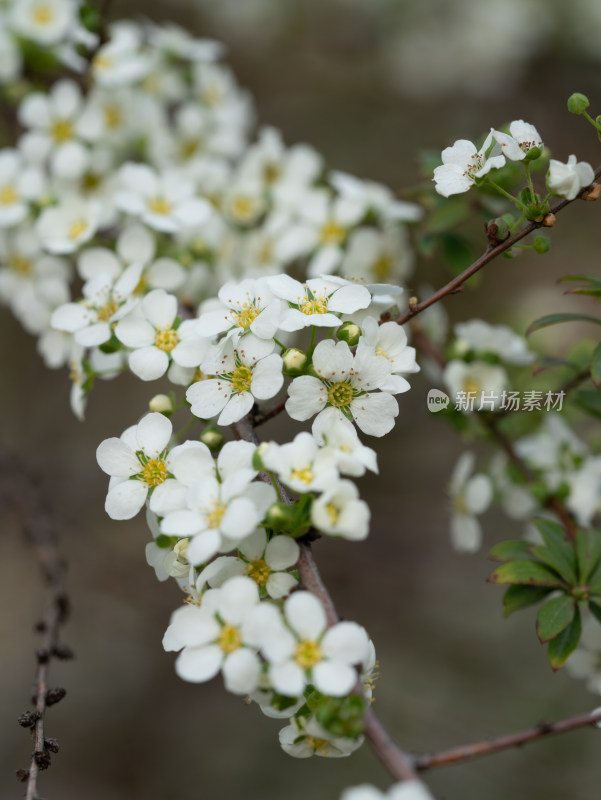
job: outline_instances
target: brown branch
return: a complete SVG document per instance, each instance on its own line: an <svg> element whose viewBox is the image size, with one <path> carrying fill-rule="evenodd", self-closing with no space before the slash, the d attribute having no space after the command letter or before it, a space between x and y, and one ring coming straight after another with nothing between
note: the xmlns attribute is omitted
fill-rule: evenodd
<svg viewBox="0 0 601 800"><path fill-rule="evenodd" d="M280 401L264 411L259 411L254 415L253 422L254 428L262 425L271 419L277 416L285 409L285 405L289 397L285 397Z"/></svg>
<svg viewBox="0 0 601 800"><path fill-rule="evenodd" d="M19 724L31 730L34 746L29 769L17 770L17 778L26 784L25 800L39 800L37 784L39 772L50 766L51 754L58 752L58 742L45 736L45 715L48 707L60 701L66 695L63 688L49 688L48 681L49 664L53 657L61 659L72 658L71 650L59 642L59 633L69 614L69 602L64 579L65 566L59 554L56 534L35 482L21 467L13 462L0 462L0 500L3 505L12 507L21 521L24 533L34 549L42 575L51 592L45 619L36 626L37 630L44 634L42 648L36 652L35 688L32 700L35 704L35 712L26 711L19 718Z"/></svg>
<svg viewBox="0 0 601 800"><path fill-rule="evenodd" d="M594 726L601 722L601 708L592 712L576 716L554 723L542 722L533 728L491 739L457 747L431 754L418 755L414 762L417 770L423 771L436 767L450 764L463 762L522 745L548 736L567 732L589 726Z"/></svg>
<svg viewBox="0 0 601 800"><path fill-rule="evenodd" d="M531 222L507 239L495 246L490 247L471 265L424 301L412 304L408 311L398 317L395 321L401 326L428 308L448 295L461 290L461 288L466 281L486 265L531 233L544 226L544 222ZM550 214L555 215L574 201L563 199L550 209ZM601 165L595 172L594 182L598 180L601 175ZM589 186L581 191L575 200L582 197L588 191Z"/></svg>

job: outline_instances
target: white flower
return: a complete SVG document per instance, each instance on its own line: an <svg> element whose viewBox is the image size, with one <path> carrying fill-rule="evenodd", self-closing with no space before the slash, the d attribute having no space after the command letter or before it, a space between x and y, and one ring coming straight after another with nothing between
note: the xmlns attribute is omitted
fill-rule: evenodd
<svg viewBox="0 0 601 800"><path fill-rule="evenodd" d="M340 800L433 800L433 797L423 783L417 780L410 780L394 785L385 793L368 784L364 784L354 787L346 789L341 796Z"/></svg>
<svg viewBox="0 0 601 800"><path fill-rule="evenodd" d="M514 161L523 160L532 148L536 148L542 153L544 146L543 142L536 128L532 125L521 120L516 120L511 122L508 134L495 130L491 130L494 139L500 144L503 155L508 159Z"/></svg>
<svg viewBox="0 0 601 800"><path fill-rule="evenodd" d="M444 370L443 377L444 382L456 404L464 411L480 410L480 404L486 411L497 407L501 399L502 393L507 384L507 374L502 367L488 364L481 361L475 361L468 363L462 360L456 359L448 362Z"/></svg>
<svg viewBox="0 0 601 800"><path fill-rule="evenodd" d="M221 481L212 475L202 477L189 488L186 498L187 508L166 513L160 528L164 534L192 538L187 551L187 557L191 564L202 564L221 550L226 552L254 531L263 519L268 508L276 499L275 491L272 486L261 482L252 482L255 474L253 470L242 469L230 474Z"/></svg>
<svg viewBox="0 0 601 800"><path fill-rule="evenodd" d="M259 682L261 667L252 633L247 628L247 619L259 602L259 592L255 582L245 576L235 576L228 581L220 588L207 591L203 596L201 607L187 605L175 611L163 640L164 649L168 651L182 650L176 662L176 672L182 679L192 682L206 682L222 671L226 689L236 694L247 694L257 688Z"/></svg>
<svg viewBox="0 0 601 800"><path fill-rule="evenodd" d="M67 254L75 252L81 245L90 240L98 228L100 216L100 207L95 203L86 201L81 198L67 197L56 206L44 209L36 222L36 231L42 242L44 248L52 253L61 254Z"/></svg>
<svg viewBox="0 0 601 800"><path fill-rule="evenodd" d="M525 339L517 334L508 327L503 325L493 325L478 319L473 319L467 322L457 323L454 327L454 332L457 339L457 347L464 352L471 350L477 353L491 353L497 355L504 361L510 364L523 366L531 363L536 357L534 353L528 350Z"/></svg>
<svg viewBox="0 0 601 800"><path fill-rule="evenodd" d="M572 201L582 189L594 182L594 169L586 162L577 162L576 156L571 154L566 164L551 158L549 165L549 170L547 176L547 187L551 193L565 198Z"/></svg>
<svg viewBox="0 0 601 800"><path fill-rule="evenodd" d="M0 150L0 228L11 227L23 221L29 213L30 202L36 199L41 195L43 187L43 180L41 174L37 168L26 166L20 154L17 150L7 148Z"/></svg>
<svg viewBox="0 0 601 800"><path fill-rule="evenodd" d="M113 437L103 441L97 449L96 455L99 467L111 477L105 508L110 517L114 519L129 519L136 515L145 503L148 493L167 479L169 472L169 461L166 449L172 433L172 423L160 413L153 412L145 416L138 424L127 429L120 438Z"/></svg>
<svg viewBox="0 0 601 800"><path fill-rule="evenodd" d="M55 45L68 34L75 22L78 9L76 3L72 0L19 0L13 4L11 16L12 26L23 36L44 45Z"/></svg>
<svg viewBox="0 0 601 800"><path fill-rule="evenodd" d="M162 547L157 545L154 541L147 543L145 551L147 563L152 566L159 581L164 581L171 577L182 579L187 578L190 572L190 565L186 558L186 552L189 541L188 539L181 539L172 547Z"/></svg>
<svg viewBox="0 0 601 800"><path fill-rule="evenodd" d="M115 329L115 334L120 341L133 350L129 357L129 364L131 371L144 381L154 380L160 377L166 372L171 360L183 367L194 367L198 366L209 345L209 341L197 335L194 320L185 320L178 328L176 324L177 310L177 298L161 289L155 289L147 294L141 302L130 314L119 321Z"/></svg>
<svg viewBox="0 0 601 800"><path fill-rule="evenodd" d="M195 195L194 185L179 172L169 171L159 174L145 164L126 163L120 170L119 177L122 188L116 193L115 202L118 208L127 213L140 217L142 221L151 227L162 232L171 233L177 232L183 227L197 226L207 221L211 213L210 203Z"/></svg>
<svg viewBox="0 0 601 800"><path fill-rule="evenodd" d="M318 344L313 354L313 366L318 376L304 375L294 379L288 388L289 399L286 403L286 410L293 419L303 421L329 407L336 409L339 415L355 421L359 428L369 435L383 436L394 427L394 419L398 414L398 403L387 391L376 392L390 377L390 363L384 357L374 355L373 350L360 342L354 357L347 343L325 340Z"/></svg>
<svg viewBox="0 0 601 800"><path fill-rule="evenodd" d="M4 84L17 80L21 73L23 65L23 58L22 53L14 37L3 27L0 30L0 83Z"/></svg>
<svg viewBox="0 0 601 800"><path fill-rule="evenodd" d="M350 481L340 480L330 485L313 503L311 507L311 520L313 524L320 532L333 536L337 536L356 541L365 539L369 531L370 511L368 505L363 501L359 499L359 494L355 484Z"/></svg>
<svg viewBox="0 0 601 800"><path fill-rule="evenodd" d="M387 358L390 363L392 373L389 380L381 386L382 390L394 393L406 391L410 388L410 383L400 376L419 372L420 368L416 361L416 349L407 345L407 336L403 328L394 322L390 321L379 325L375 318L369 317L363 321L363 334L362 338L366 345L374 349L375 355Z"/></svg>
<svg viewBox="0 0 601 800"><path fill-rule="evenodd" d="M82 302L62 304L52 313L51 324L55 329L73 333L76 342L85 347L98 346L108 341L111 337L114 324L126 314L136 302L131 296L139 282L142 271L142 264L131 264L116 281L107 273L100 273L85 283L82 289Z"/></svg>
<svg viewBox="0 0 601 800"><path fill-rule="evenodd" d="M26 96L19 108L19 122L30 130L20 139L20 146L23 152L30 161L40 163L49 157L51 172L61 179L69 180L81 177L89 165L90 155L86 146L77 141L78 123L83 104L82 91L74 81L65 79L56 82L48 93L35 92Z"/></svg>
<svg viewBox="0 0 601 800"><path fill-rule="evenodd" d="M346 418L340 416L335 408L327 408L316 417L312 426L312 433L318 443L329 455L334 461L338 470L342 474L358 477L364 474L366 469L378 474L376 451L363 445L360 441L355 428Z"/></svg>
<svg viewBox="0 0 601 800"><path fill-rule="evenodd" d="M191 406L192 413L206 420L219 414L218 425L228 425L234 423L249 413L256 399L268 399L277 394L283 384L282 357L272 352L276 344L271 340L259 339L252 334L247 334L235 348L231 339L226 339L216 350L215 355L206 359L202 364L203 372L217 376L193 384L188 390L186 396Z"/></svg>
<svg viewBox="0 0 601 800"><path fill-rule="evenodd" d="M288 302L289 308L283 312L279 325L280 329L286 331L296 331L313 325L320 327L335 327L341 324L339 314L351 314L359 309L366 308L371 301L370 293L366 287L340 279L336 282L328 278L313 278L303 284L284 274L265 279L269 287L276 296Z"/></svg>
<svg viewBox="0 0 601 800"><path fill-rule="evenodd" d="M475 516L484 512L488 507L492 499L492 485L489 478L482 474L471 476L475 461L475 455L470 452L465 452L459 459L452 473L449 488L449 493L452 501L451 522L451 537L452 543L456 550L464 552L475 552L481 547L481 528Z"/></svg>
<svg viewBox="0 0 601 800"><path fill-rule="evenodd" d="M260 528L237 544L238 557L225 556L216 559L204 572L211 572L207 578L210 587L218 587L231 576L237 574L246 574L256 582L260 590L273 599L285 598L298 585L298 581L288 570L297 563L299 556L299 547L296 541L287 535L276 535L268 541L266 532Z"/></svg>
<svg viewBox="0 0 601 800"><path fill-rule="evenodd" d="M381 219L390 221L417 222L423 217L423 209L417 204L395 199L393 192L386 186L372 181L363 180L352 175L338 171L334 171L329 174L329 179L333 187L340 193L341 197L360 206L364 214L371 211L376 213Z"/></svg>
<svg viewBox="0 0 601 800"><path fill-rule="evenodd" d="M277 474L280 480L295 491L301 493L320 491L338 479L338 474L332 454L318 446L316 439L309 432L303 432L298 434L292 442L281 445L274 443L267 443L261 447L261 457L264 465L268 470Z"/></svg>
<svg viewBox="0 0 601 800"><path fill-rule="evenodd" d="M282 749L289 755L296 758L307 758L312 756L329 757L335 758L348 756L362 745L364 740L363 735L356 738L334 736L319 724L313 716L307 718L297 715L291 719L290 724L279 731L279 738Z"/></svg>
<svg viewBox="0 0 601 800"><path fill-rule="evenodd" d="M414 257L406 227L398 224L387 224L382 230L371 227L359 227L351 233L339 273L347 277L370 282L398 282L407 279L413 269Z"/></svg>
<svg viewBox="0 0 601 800"><path fill-rule="evenodd" d="M434 170L435 189L438 193L446 197L454 194L468 191L478 178L484 177L492 168L499 168L505 165L505 159L503 155L490 156L486 155L492 143L492 133L488 134L480 150L477 150L474 144L467 140L458 140L451 146L442 151L443 165L438 167Z"/></svg>
<svg viewBox="0 0 601 800"><path fill-rule="evenodd" d="M278 625L273 608L260 609L256 619L265 619L269 623L261 627L261 651L269 663L269 675L275 691L290 697L299 697L309 682L327 696L342 697L351 692L357 680L355 665L360 664L367 654L368 638L365 629L353 622L341 622L327 629L325 612L317 597L306 591L296 591L285 601L284 610L286 625L280 620Z"/></svg>
<svg viewBox="0 0 601 800"><path fill-rule="evenodd" d="M110 27L110 40L99 48L92 61L92 74L95 81L100 86L110 88L133 84L148 73L152 64L151 55L140 52L141 44L141 33L138 27L134 23L121 22Z"/></svg>
<svg viewBox="0 0 601 800"><path fill-rule="evenodd" d="M226 331L237 341L239 336L249 332L262 339L271 339L277 331L282 307L282 302L274 297L264 279L248 279L238 283L228 282L218 291L219 307L199 314L198 330L201 335L211 337Z"/></svg>

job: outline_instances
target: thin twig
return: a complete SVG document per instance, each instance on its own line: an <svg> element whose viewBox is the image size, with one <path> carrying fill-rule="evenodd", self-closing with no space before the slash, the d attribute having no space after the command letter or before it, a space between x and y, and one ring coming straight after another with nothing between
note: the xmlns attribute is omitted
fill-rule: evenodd
<svg viewBox="0 0 601 800"><path fill-rule="evenodd" d="M53 657L64 659L73 657L71 651L59 643L59 631L69 615L69 601L65 584L65 565L59 554L56 534L35 482L23 468L11 461L5 461L0 464L0 502L13 508L21 522L24 533L33 546L43 577L50 590L47 612L44 621L38 624L37 629L44 634L43 645L36 653L35 687L34 692L35 712L25 712L19 719L20 724L31 729L34 745L29 769L17 771L17 778L26 783L25 800L38 800L38 773L50 766L51 754L58 752L58 742L45 736L45 714L48 707L61 700L66 692L61 688L49 688L48 681L49 663Z"/></svg>
<svg viewBox="0 0 601 800"><path fill-rule="evenodd" d="M589 726L594 726L601 722L601 708L597 710L552 723L542 722L533 728L491 739L457 747L435 753L416 756L414 760L415 767L421 772L435 767L461 762L496 753L503 750L519 746L548 736L567 732Z"/></svg>
<svg viewBox="0 0 601 800"><path fill-rule="evenodd" d="M289 397L285 397L280 401L264 411L258 411L254 416L253 421L254 427L259 427L271 419L277 416L285 409L285 405Z"/></svg>
<svg viewBox="0 0 601 800"><path fill-rule="evenodd" d="M401 326L428 308L448 295L458 291L466 281L491 261L509 249L519 241L534 231L544 226L543 222L531 222L507 239L495 246L489 248L471 265L425 300L412 305L408 311L398 317L395 321ZM574 201L563 199L550 209L550 214L555 215ZM595 182L601 175L601 165L595 172ZM588 189L584 189L575 200L581 197Z"/></svg>

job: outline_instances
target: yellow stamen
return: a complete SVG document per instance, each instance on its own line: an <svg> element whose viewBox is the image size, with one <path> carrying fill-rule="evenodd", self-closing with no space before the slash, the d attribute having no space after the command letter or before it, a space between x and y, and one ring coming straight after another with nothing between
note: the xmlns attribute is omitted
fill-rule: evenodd
<svg viewBox="0 0 601 800"><path fill-rule="evenodd" d="M4 186L0 190L0 205L6 206L14 204L18 199L18 195L16 191L14 186L9 184Z"/></svg>
<svg viewBox="0 0 601 800"><path fill-rule="evenodd" d="M75 240L80 237L83 232L87 229L87 224L85 220L81 219L70 225L68 235L70 239Z"/></svg>
<svg viewBox="0 0 601 800"><path fill-rule="evenodd" d="M304 669L310 669L322 660L322 652L317 642L309 640L298 642L295 651L294 659L298 665Z"/></svg>
<svg viewBox="0 0 601 800"><path fill-rule="evenodd" d="M155 338L154 343L157 348L162 351L168 353L172 351L176 347L179 342L177 331L170 328L158 329Z"/></svg>
<svg viewBox="0 0 601 800"><path fill-rule="evenodd" d="M307 466L303 468L298 468L292 471L290 477L295 480L301 481L307 485L311 484L314 479L314 474L310 466Z"/></svg>
<svg viewBox="0 0 601 800"><path fill-rule="evenodd" d="M264 585L266 584L271 573L271 569L264 560L259 559L246 566L246 571L250 578L251 578L259 585Z"/></svg>
<svg viewBox="0 0 601 800"><path fill-rule="evenodd" d="M151 486L156 486L164 482L167 477L167 467L163 458L158 458L156 459L149 459L146 463L141 473L144 482Z"/></svg>
<svg viewBox="0 0 601 800"><path fill-rule="evenodd" d="M222 630L218 638L217 643L222 650L226 653L231 653L241 647L242 643L242 637L237 627L232 625L225 625Z"/></svg>
<svg viewBox="0 0 601 800"><path fill-rule="evenodd" d="M305 314L309 315L314 314L324 314L328 312L327 298L315 298L310 300L308 299L300 305L300 311Z"/></svg>
<svg viewBox="0 0 601 800"><path fill-rule="evenodd" d="M66 119L57 119L52 124L50 129L51 137L58 143L62 143L71 139L74 133L74 127L71 121Z"/></svg>
<svg viewBox="0 0 601 800"><path fill-rule="evenodd" d="M340 244L344 240L346 233L345 229L340 225L331 219L323 225L320 232L320 237L323 244Z"/></svg>
<svg viewBox="0 0 601 800"><path fill-rule="evenodd" d="M150 210L154 213L161 215L167 215L171 213L172 208L172 204L164 198L160 196L155 197L150 199L148 206Z"/></svg>
<svg viewBox="0 0 601 800"><path fill-rule="evenodd" d="M342 408L349 405L353 398L353 390L351 384L344 382L339 382L331 385L328 390L327 395L327 399L329 404L337 408Z"/></svg>
<svg viewBox="0 0 601 800"><path fill-rule="evenodd" d="M247 367L240 365L233 372L231 381L236 392L239 393L250 391L252 376L252 371Z"/></svg>

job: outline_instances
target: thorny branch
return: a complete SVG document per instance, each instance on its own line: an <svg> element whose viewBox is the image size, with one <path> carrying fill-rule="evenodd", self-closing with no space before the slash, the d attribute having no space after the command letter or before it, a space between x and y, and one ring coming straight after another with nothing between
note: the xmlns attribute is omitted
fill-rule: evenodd
<svg viewBox="0 0 601 800"><path fill-rule="evenodd" d="M19 724L31 730L34 746L29 768L17 770L17 778L26 784L25 800L39 800L37 783L39 772L49 767L52 753L58 752L58 743L55 739L47 738L45 732L45 714L48 707L60 701L65 696L65 689L58 687L50 688L48 682L49 665L52 658L64 659L73 658L73 652L59 641L60 627L66 622L69 612L69 602L65 582L65 565L59 554L56 534L35 482L20 465L12 461L6 460L0 463L0 505L12 507L21 522L24 533L34 549L43 578L49 588L50 594L45 618L35 628L43 634L42 647L36 651L36 667L32 700L35 704L35 711L26 711L19 718Z"/></svg>

